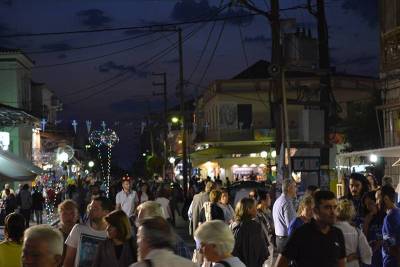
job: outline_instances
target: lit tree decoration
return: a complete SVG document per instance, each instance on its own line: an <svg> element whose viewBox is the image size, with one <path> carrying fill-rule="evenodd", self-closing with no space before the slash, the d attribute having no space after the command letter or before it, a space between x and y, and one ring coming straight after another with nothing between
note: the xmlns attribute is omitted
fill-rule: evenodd
<svg viewBox="0 0 400 267"><path fill-rule="evenodd" d="M100 146L103 144L102 141L103 138L102 131L101 131L95 130L97 131L92 131L89 136L89 143L97 148L99 160L100 166L101 168L102 180L104 176L104 168L102 162L102 158Z"/></svg>
<svg viewBox="0 0 400 267"><path fill-rule="evenodd" d="M108 198L109 196L110 177L111 173L111 150L114 145L119 141L119 139L117 135L114 130L108 129L106 129L102 131L102 135L101 140L102 138L102 144L106 146L107 148L107 159L108 157L107 166L107 171L106 190L106 194Z"/></svg>

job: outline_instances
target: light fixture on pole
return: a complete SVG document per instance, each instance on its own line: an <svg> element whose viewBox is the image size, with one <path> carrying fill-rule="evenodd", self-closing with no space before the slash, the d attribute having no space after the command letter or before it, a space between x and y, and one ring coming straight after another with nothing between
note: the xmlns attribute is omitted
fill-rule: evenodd
<svg viewBox="0 0 400 267"><path fill-rule="evenodd" d="M375 163L379 160L378 159L377 155L373 154L372 153L369 157L370 162L373 163Z"/></svg>
<svg viewBox="0 0 400 267"><path fill-rule="evenodd" d="M93 168L95 164L93 161L89 161L88 163L88 167Z"/></svg>

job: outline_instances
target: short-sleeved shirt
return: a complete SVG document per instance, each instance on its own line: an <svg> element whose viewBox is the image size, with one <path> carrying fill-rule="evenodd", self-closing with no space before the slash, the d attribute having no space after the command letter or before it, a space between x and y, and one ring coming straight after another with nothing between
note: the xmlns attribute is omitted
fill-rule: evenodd
<svg viewBox="0 0 400 267"><path fill-rule="evenodd" d="M92 263L96 254L97 248L100 242L106 239L107 235L105 230L101 231L95 230L88 225L76 224L71 231L66 241L66 245L77 249L75 258L74 267L81 267L92 266Z"/></svg>
<svg viewBox="0 0 400 267"><path fill-rule="evenodd" d="M322 266L327 267L334 267L338 266L338 261L341 259L346 257L344 238L341 230L331 225L329 232L325 234L320 231L314 219L312 221L301 226L289 237L287 244L282 254L288 259L294 261L297 267L318 267Z"/></svg>
<svg viewBox="0 0 400 267"><path fill-rule="evenodd" d="M394 208L389 211L384 219L382 230L383 240L382 254L383 256L383 267L398 267L396 257L391 256L389 253L390 246L391 247L400 245L400 209Z"/></svg>
<svg viewBox="0 0 400 267"><path fill-rule="evenodd" d="M116 195L116 202L117 206L119 204L121 205L121 209L126 213L128 217L130 217L134 214L135 208L135 203L138 203L138 197L136 192L134 191L132 191L128 194L122 190Z"/></svg>
<svg viewBox="0 0 400 267"><path fill-rule="evenodd" d="M21 265L21 261L22 245L14 242L8 241L2 241L4 242L0 242L0 267L20 267Z"/></svg>

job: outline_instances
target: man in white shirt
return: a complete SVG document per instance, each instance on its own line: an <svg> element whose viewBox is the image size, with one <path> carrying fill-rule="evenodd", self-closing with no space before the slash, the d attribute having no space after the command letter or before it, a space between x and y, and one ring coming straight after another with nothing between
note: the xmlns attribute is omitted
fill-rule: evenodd
<svg viewBox="0 0 400 267"><path fill-rule="evenodd" d="M125 175L122 179L122 189L116 196L116 209L122 210L126 213L129 218L134 214L136 206L137 206L138 202L138 197L136 192L132 190L131 189L131 177Z"/></svg>
<svg viewBox="0 0 400 267"><path fill-rule="evenodd" d="M64 263L64 267L81 267L92 266L92 262L96 253L97 248L100 242L106 239L107 235L106 229L107 225L104 218L112 209L112 204L106 197L95 197L90 204L89 213L89 220L86 225L80 224L76 224L71 231L66 241L67 248Z"/></svg>

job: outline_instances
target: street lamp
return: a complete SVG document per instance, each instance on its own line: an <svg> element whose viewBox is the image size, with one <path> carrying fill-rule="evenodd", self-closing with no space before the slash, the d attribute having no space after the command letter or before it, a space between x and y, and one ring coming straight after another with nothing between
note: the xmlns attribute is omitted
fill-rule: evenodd
<svg viewBox="0 0 400 267"><path fill-rule="evenodd" d="M176 124L177 123L179 122L179 118L177 117L172 117L171 119L172 123Z"/></svg>
<svg viewBox="0 0 400 267"><path fill-rule="evenodd" d="M276 150L273 150L271 153L271 157L274 158L276 158L277 155Z"/></svg>
<svg viewBox="0 0 400 267"><path fill-rule="evenodd" d="M175 158L174 157L170 157L169 160L170 163L173 164L175 163Z"/></svg>
<svg viewBox="0 0 400 267"><path fill-rule="evenodd" d="M268 152L266 151L262 151L260 154L260 156L264 159L266 159L268 156Z"/></svg>
<svg viewBox="0 0 400 267"><path fill-rule="evenodd" d="M95 166L93 165L95 165L93 161L89 161L88 164L88 166L91 168Z"/></svg>
<svg viewBox="0 0 400 267"><path fill-rule="evenodd" d="M375 163L379 160L378 159L377 155L373 154L372 153L369 157L370 162L373 163Z"/></svg>

